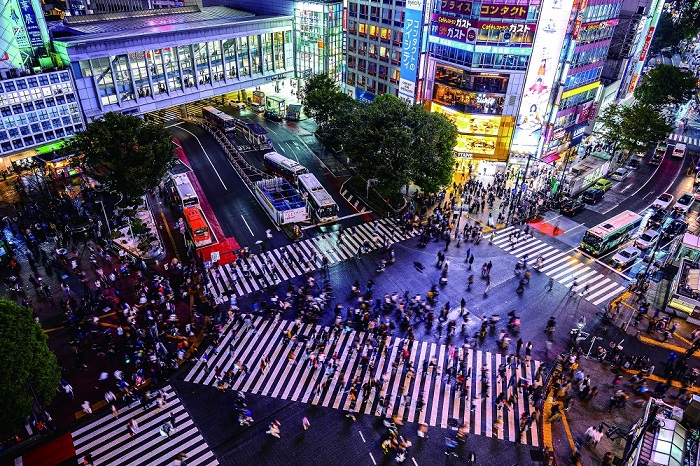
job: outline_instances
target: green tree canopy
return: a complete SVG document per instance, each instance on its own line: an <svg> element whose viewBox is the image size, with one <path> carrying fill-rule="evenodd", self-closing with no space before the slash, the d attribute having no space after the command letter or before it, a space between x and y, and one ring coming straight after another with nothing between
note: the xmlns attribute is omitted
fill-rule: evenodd
<svg viewBox="0 0 700 466"><path fill-rule="evenodd" d="M146 122L137 116L114 113L110 112L88 124L84 131L76 134L70 143L73 149L83 157L83 167L87 174L104 185L108 189L122 194L128 199L134 199L155 188L165 174L175 164L174 151L175 147L166 129L160 123Z"/></svg>
<svg viewBox="0 0 700 466"><path fill-rule="evenodd" d="M433 192L450 183L454 161L453 149L457 139L457 128L443 116L429 112L419 105L411 106L391 95L380 95L370 104L355 111L352 120L348 122L346 139L344 147L345 152L355 164L359 174L366 178L377 178L382 188L388 191L395 192L411 181L425 191Z"/></svg>
<svg viewBox="0 0 700 466"><path fill-rule="evenodd" d="M653 145L667 138L673 127L658 109L637 102L630 106L612 104L605 108L598 120L599 125L596 133L606 140L614 143L616 149L620 148L633 152L640 152L645 151Z"/></svg>
<svg viewBox="0 0 700 466"><path fill-rule="evenodd" d="M304 113L314 119L321 130L326 130L331 121L332 117L338 106L339 101L338 94L342 94L338 85L332 77L326 73L309 76L303 88L302 104L304 109Z"/></svg>
<svg viewBox="0 0 700 466"><path fill-rule="evenodd" d="M634 93L635 97L643 104L655 107L662 107L666 105L677 105L685 103L695 95L697 84L697 79L692 71L683 69L673 66L661 64L654 68L644 77Z"/></svg>
<svg viewBox="0 0 700 466"><path fill-rule="evenodd" d="M658 53L663 49L670 47L677 46L680 41L684 39L684 34L683 27L679 27L674 23L674 19L671 13L665 10L661 15L655 31L651 45L651 49L654 53Z"/></svg>
<svg viewBox="0 0 700 466"><path fill-rule="evenodd" d="M25 417L33 412L34 399L32 389L42 407L46 407L56 394L60 379L60 370L55 356L47 347L47 338L41 327L35 320L31 311L11 301L0 299L0 396L3 401L3 408L0 412L0 431L4 434L10 433L22 422Z"/></svg>

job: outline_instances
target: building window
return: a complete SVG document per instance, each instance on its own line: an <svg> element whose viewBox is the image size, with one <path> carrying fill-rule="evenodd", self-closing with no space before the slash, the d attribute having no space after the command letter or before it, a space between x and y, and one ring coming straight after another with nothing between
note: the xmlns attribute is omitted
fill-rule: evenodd
<svg viewBox="0 0 700 466"><path fill-rule="evenodd" d="M12 106L12 110L15 115L23 113L23 109L21 104L17 104Z"/></svg>
<svg viewBox="0 0 700 466"><path fill-rule="evenodd" d="M362 36L366 36L367 34L367 25L364 23L359 23L358 30L358 34Z"/></svg>
<svg viewBox="0 0 700 466"><path fill-rule="evenodd" d="M13 83L10 81L5 83L5 91L7 92L16 90L14 83Z"/></svg>
<svg viewBox="0 0 700 466"><path fill-rule="evenodd" d="M39 86L37 79L35 77L31 77L27 79L27 82L30 88L35 88ZM89 67L89 61L88 63L88 69Z"/></svg>
<svg viewBox="0 0 700 466"><path fill-rule="evenodd" d="M23 79L21 79L16 81L17 89L21 90L23 89L27 89L27 84L25 80Z"/></svg>

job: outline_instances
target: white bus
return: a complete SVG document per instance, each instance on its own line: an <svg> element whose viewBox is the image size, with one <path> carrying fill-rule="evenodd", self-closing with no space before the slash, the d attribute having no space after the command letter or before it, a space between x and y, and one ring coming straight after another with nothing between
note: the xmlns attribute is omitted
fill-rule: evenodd
<svg viewBox="0 0 700 466"><path fill-rule="evenodd" d="M601 255L625 242L636 234L642 222L642 216L631 211L625 211L612 218L586 231L580 245L581 249L594 255Z"/></svg>
<svg viewBox="0 0 700 466"><path fill-rule="evenodd" d="M199 206L199 200L197 194L192 185L187 175L188 174L176 174L171 177L174 187L174 195L180 207L183 209L188 207Z"/></svg>
<svg viewBox="0 0 700 466"><path fill-rule="evenodd" d="M338 208L337 204L313 174L307 173L298 176L298 186L301 193L307 195L307 200L308 204L311 209L313 214L319 222L332 222L338 219Z"/></svg>
<svg viewBox="0 0 700 466"><path fill-rule="evenodd" d="M263 160L265 167L295 184L297 183L297 177L302 174L308 173L308 170L303 166L297 162L286 157L276 152L269 152L264 155Z"/></svg>
<svg viewBox="0 0 700 466"><path fill-rule="evenodd" d="M235 126L235 118L216 108L211 106L202 107L202 116L204 120L217 127L224 132L229 132L234 130Z"/></svg>

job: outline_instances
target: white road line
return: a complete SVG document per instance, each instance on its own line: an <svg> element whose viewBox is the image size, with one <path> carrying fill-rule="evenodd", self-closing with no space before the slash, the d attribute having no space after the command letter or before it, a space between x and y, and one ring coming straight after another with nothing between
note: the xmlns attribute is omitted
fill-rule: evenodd
<svg viewBox="0 0 700 466"><path fill-rule="evenodd" d="M243 215L241 215L241 217L243 220L245 224L252 236L255 236L246 220L245 219Z"/></svg>
<svg viewBox="0 0 700 466"><path fill-rule="evenodd" d="M365 442L366 444L366 441L361 431L358 431L359 434L364 444Z"/></svg>
<svg viewBox="0 0 700 466"><path fill-rule="evenodd" d="M378 465L377 464L372 453L370 451L369 453L370 457L374 466Z"/></svg>
<svg viewBox="0 0 700 466"><path fill-rule="evenodd" d="M196 139L202 150L216 174L225 190L228 190L219 173L216 169L211 159L206 151L203 146L200 140L195 134L188 130L184 128L178 128L190 134Z"/></svg>

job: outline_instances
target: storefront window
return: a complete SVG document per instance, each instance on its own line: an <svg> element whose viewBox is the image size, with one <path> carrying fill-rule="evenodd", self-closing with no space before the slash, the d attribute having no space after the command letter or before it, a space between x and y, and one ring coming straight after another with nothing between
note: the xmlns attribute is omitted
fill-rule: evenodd
<svg viewBox="0 0 700 466"><path fill-rule="evenodd" d="M259 42L259 36L255 35L256 36L249 36L248 43L250 51L252 74L257 74L262 72L262 67Z"/></svg>
<svg viewBox="0 0 700 466"><path fill-rule="evenodd" d="M228 39L222 42L222 51L225 63L227 78L237 78L237 67L236 56L235 39Z"/></svg>
<svg viewBox="0 0 700 466"><path fill-rule="evenodd" d="M150 70L153 87L153 94L159 94L167 92L166 81L162 59L162 52L159 48L155 50L150 50L145 52L146 64ZM143 91L150 94L150 90L146 89Z"/></svg>
<svg viewBox="0 0 700 466"><path fill-rule="evenodd" d="M117 79L117 86L120 100L123 101L135 100L135 96L130 73L128 60L126 55L119 55L119 56L111 58L115 75Z"/></svg>
<svg viewBox="0 0 700 466"><path fill-rule="evenodd" d="M185 46L178 46L177 51L185 87L195 87L195 82L193 58L191 47L189 44Z"/></svg>
<svg viewBox="0 0 700 466"><path fill-rule="evenodd" d="M167 79L168 87L170 91L182 90L182 84L176 50L172 48L164 48L162 51L162 57L165 64L165 70L167 74Z"/></svg>
<svg viewBox="0 0 700 466"><path fill-rule="evenodd" d="M465 91L436 83L434 90L433 97L435 101L453 108L459 112L466 113L501 114L505 100L505 95L501 95L485 92L473 92Z"/></svg>
<svg viewBox="0 0 700 466"><path fill-rule="evenodd" d="M262 44L263 69L265 72L273 70L274 66L273 54L272 41L272 34L261 34Z"/></svg>
<svg viewBox="0 0 700 466"><path fill-rule="evenodd" d="M211 66L213 74L213 79L217 82L223 80L224 76L224 71L222 58L221 41L214 41L206 43L209 49L211 57Z"/></svg>
<svg viewBox="0 0 700 466"><path fill-rule="evenodd" d="M248 37L241 37L237 39L238 61L239 59L238 65L240 76L250 76L250 70L248 60L248 52L249 54L248 45Z"/></svg>

